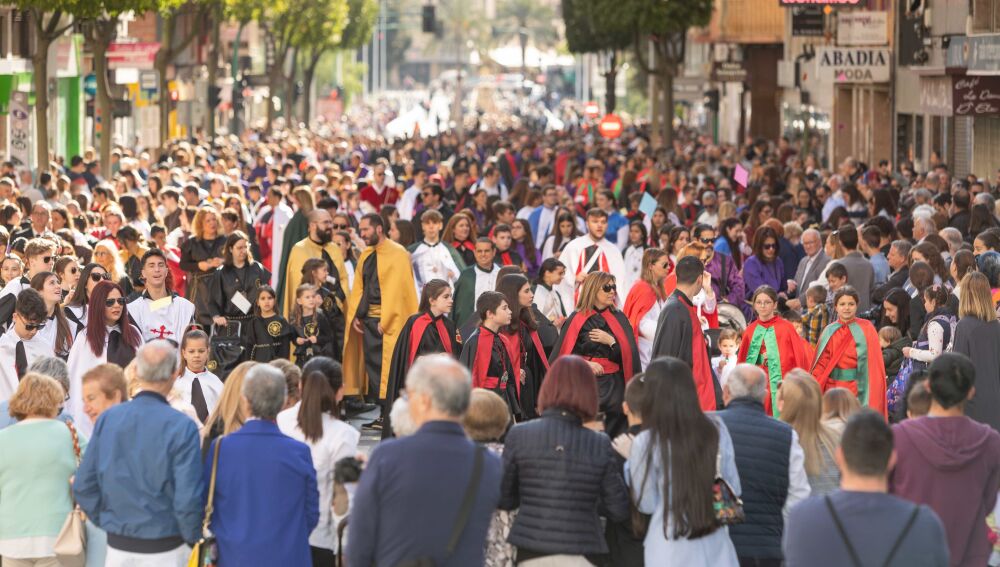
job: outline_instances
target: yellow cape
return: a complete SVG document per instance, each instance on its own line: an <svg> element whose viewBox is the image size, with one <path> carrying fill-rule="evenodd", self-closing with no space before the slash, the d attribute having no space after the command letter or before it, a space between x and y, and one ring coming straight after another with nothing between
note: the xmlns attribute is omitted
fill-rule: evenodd
<svg viewBox="0 0 1000 567"><path fill-rule="evenodd" d="M302 275L301 270L306 260L313 258L322 258L322 252L325 248L328 255L332 258L338 274L338 278L344 288L345 295L350 296L348 275L341 251L336 245L331 242L322 247L307 237L292 247L285 266L285 275L286 289L282 311L285 317L289 319L295 303L295 291L302 282Z"/></svg>
<svg viewBox="0 0 1000 567"><path fill-rule="evenodd" d="M399 335L407 319L418 310L418 302L410 256L406 249L394 242L387 239L375 247L368 247L360 256L355 273L355 283L348 297L346 312L347 330L345 334L344 366L345 395L363 395L367 393L368 382L365 371L362 335L353 330L352 326L363 294L363 269L365 261L373 253L377 254L377 267L382 301L380 322L384 332L382 350L381 380L379 398L385 398L392 355Z"/></svg>

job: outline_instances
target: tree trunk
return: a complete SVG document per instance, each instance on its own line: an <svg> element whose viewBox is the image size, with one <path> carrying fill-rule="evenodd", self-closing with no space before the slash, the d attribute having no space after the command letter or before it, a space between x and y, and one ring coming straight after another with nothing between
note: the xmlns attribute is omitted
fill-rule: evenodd
<svg viewBox="0 0 1000 567"><path fill-rule="evenodd" d="M663 120L662 127L662 135L663 145L668 148L672 146L673 136L674 102L674 95L673 91L674 75L669 69L665 70L661 70L660 80L663 97L662 116Z"/></svg>
<svg viewBox="0 0 1000 567"><path fill-rule="evenodd" d="M221 4L217 4L211 11L211 22L212 48L207 61L207 81L209 89L216 87L218 82L219 56L221 52L220 28L221 24ZM214 139L216 128L216 117L217 107L211 107L206 113L204 128L209 140Z"/></svg>
<svg viewBox="0 0 1000 567"><path fill-rule="evenodd" d="M282 79L283 79L279 65L276 62L269 74L268 91L266 121L265 132L271 134L274 120L276 116L274 104L274 99L279 91L279 85Z"/></svg>
<svg viewBox="0 0 1000 567"><path fill-rule="evenodd" d="M117 18L113 18L109 20L99 20L95 23L94 40L91 47L97 86L96 99L97 110L100 116L100 122L99 157L102 177L109 179L111 175L110 155L111 151L111 140L113 128L112 103L108 73L107 50L116 30Z"/></svg>
<svg viewBox="0 0 1000 567"><path fill-rule="evenodd" d="M520 46L521 58L522 86L522 90L524 87L524 82L528 79L526 58L526 54L528 39L527 34L523 31L524 27L522 24L522 28L518 30L518 34Z"/></svg>
<svg viewBox="0 0 1000 567"><path fill-rule="evenodd" d="M618 61L617 52L613 51L610 57L609 69L604 73L606 94L606 112L609 114L614 113L617 104L615 88L616 78L618 72L617 61Z"/></svg>
<svg viewBox="0 0 1000 567"><path fill-rule="evenodd" d="M36 38L36 52L32 59L35 96L35 113L36 161L39 171L47 169L49 162L48 119L49 102L47 78L47 58L52 41L50 37L43 33L37 33ZM35 14L40 17L42 13Z"/></svg>
<svg viewBox="0 0 1000 567"><path fill-rule="evenodd" d="M285 90L283 98L284 105L283 109L283 113L285 121L285 128L294 130L296 95L296 79L298 63L298 49L293 49L291 56L291 67L290 72L285 78Z"/></svg>
<svg viewBox="0 0 1000 567"><path fill-rule="evenodd" d="M312 88L316 68L323 54L323 51L317 51L312 57L303 74L303 88L302 123L308 128L311 122Z"/></svg>

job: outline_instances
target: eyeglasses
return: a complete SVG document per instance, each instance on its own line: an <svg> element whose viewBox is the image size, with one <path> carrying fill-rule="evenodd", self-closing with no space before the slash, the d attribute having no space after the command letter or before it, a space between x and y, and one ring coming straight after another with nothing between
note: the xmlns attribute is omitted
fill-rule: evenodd
<svg viewBox="0 0 1000 567"><path fill-rule="evenodd" d="M616 292L617 289L616 284L612 283L610 284L605 284L602 288L602 290L606 293L611 293Z"/></svg>
<svg viewBox="0 0 1000 567"><path fill-rule="evenodd" d="M116 303L122 306L126 305L126 299L122 297L117 298L109 298L105 300L105 306L109 308L114 306Z"/></svg>
<svg viewBox="0 0 1000 567"><path fill-rule="evenodd" d="M766 250L774 250L778 248L777 244L771 243L773 244L765 244L761 247Z"/></svg>
<svg viewBox="0 0 1000 567"><path fill-rule="evenodd" d="M333 227L336 230L346 230L348 229L348 225L346 224L334 224Z"/></svg>
<svg viewBox="0 0 1000 567"><path fill-rule="evenodd" d="M40 323L25 323L25 329L29 332L33 332L41 330L45 327L45 321Z"/></svg>
<svg viewBox="0 0 1000 567"><path fill-rule="evenodd" d="M90 278L94 283L98 283L103 280L108 281L110 280L110 275L107 273L91 273Z"/></svg>

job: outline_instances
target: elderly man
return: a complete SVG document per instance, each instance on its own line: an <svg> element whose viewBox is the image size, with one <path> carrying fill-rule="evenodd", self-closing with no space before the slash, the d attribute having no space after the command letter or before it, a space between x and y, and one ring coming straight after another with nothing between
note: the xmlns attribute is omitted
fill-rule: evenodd
<svg viewBox="0 0 1000 567"><path fill-rule="evenodd" d="M467 438L459 422L467 410L471 393L470 372L449 356L442 354L420 357L411 368L406 381L410 416L418 430L413 435L382 443L375 449L361 478L354 500L346 553L349 567L367 567L371 565L397 565L425 558L438 565L482 565L484 561L484 542L493 512L498 505L502 467L499 459ZM447 549L452 532L458 529L461 535L453 549Z"/></svg>
<svg viewBox="0 0 1000 567"><path fill-rule="evenodd" d="M187 546L200 538L203 513L200 437L195 421L170 407L166 398L172 390L177 374L178 352L168 341L158 339L141 347L136 356L136 373L140 390L130 402L112 407L103 413L97 422L73 485L76 501L94 523L107 533L107 567L184 567L191 549ZM128 471L127 474L110 474L109 471Z"/></svg>
<svg viewBox="0 0 1000 567"><path fill-rule="evenodd" d="M806 254L800 261L793 280L789 280L788 285L790 290L795 290L801 298L788 301L789 308L798 309L802 306L802 299L804 293L820 276L830 260L824 250L821 234L816 229L807 229L802 233L801 242Z"/></svg>
<svg viewBox="0 0 1000 567"><path fill-rule="evenodd" d="M937 228L933 220L930 217L924 216L914 218L913 234L913 238L917 244L921 243L926 237L937 232Z"/></svg>
<svg viewBox="0 0 1000 567"><path fill-rule="evenodd" d="M746 521L730 527L729 533L741 563L747 565L780 567L782 560L782 537L785 519L793 505L809 496L810 490L804 465L804 454L794 430L786 423L768 417L764 410L764 400L769 392L766 374L759 368L748 364L739 364L730 373L722 392L726 408L716 414L724 421L732 437L741 484Z"/></svg>
<svg viewBox="0 0 1000 567"><path fill-rule="evenodd" d="M912 244L908 241L904 240L896 240L891 243L889 251L886 257L890 268L892 270L887 281L874 289L872 295L872 300L876 305L881 303L891 290L898 287L902 288L909 278L908 261L909 254L912 248Z"/></svg>
<svg viewBox="0 0 1000 567"><path fill-rule="evenodd" d="M214 441L205 459L203 481L206 493L210 486L215 451L218 451L214 503L211 526L219 547L220 565L309 565L312 561L308 538L319 521L319 498L316 475L309 447L281 433L276 423L276 418L285 403L287 388L283 372L269 365L258 365L247 372L242 387L243 402L251 417L238 431Z"/></svg>
<svg viewBox="0 0 1000 567"><path fill-rule="evenodd" d="M30 226L13 234L11 241L21 238L28 240L52 233L49 228L51 217L51 207L46 201L36 201L32 207L30 218Z"/></svg>

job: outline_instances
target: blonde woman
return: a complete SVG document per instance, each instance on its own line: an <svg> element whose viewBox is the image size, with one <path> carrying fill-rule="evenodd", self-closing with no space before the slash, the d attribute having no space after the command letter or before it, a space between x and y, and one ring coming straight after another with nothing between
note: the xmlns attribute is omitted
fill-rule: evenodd
<svg viewBox="0 0 1000 567"><path fill-rule="evenodd" d="M217 268L223 264L223 249L226 239L222 233L221 214L212 206L202 206L196 213L192 223L191 236L181 247L180 268L187 273L187 298L196 306L195 313L210 313L210 294L209 290L211 279Z"/></svg>
<svg viewBox="0 0 1000 567"><path fill-rule="evenodd" d="M240 363L227 378L218 402L214 410L207 419L201 431L204 441L203 446L208 447L213 439L222 436L227 435L239 429L246 421L248 417L242 402L242 386L247 372L259 363L251 361Z"/></svg>
<svg viewBox="0 0 1000 567"><path fill-rule="evenodd" d="M797 434L805 455L805 467L808 479L813 495L823 495L831 492L839 487L840 475L834 456L840 440L836 430L822 423L822 394L818 384L809 374L800 369L794 369L786 375L779 390L778 405L781 420L791 425Z"/></svg>
<svg viewBox="0 0 1000 567"><path fill-rule="evenodd" d="M108 239L104 239L97 242L94 247L93 257L93 261L102 267L109 276L110 281L117 283L121 286L125 293L124 296L129 297L133 290L131 282L128 277L121 256L120 249L114 240Z"/></svg>
<svg viewBox="0 0 1000 567"><path fill-rule="evenodd" d="M977 378L973 397L967 404L965 410L966 415L975 420L989 425L995 429L1000 429L1000 417L995 409L1000 405L1000 382L997 378L1000 374L1000 351L997 347L1000 342L1000 326L991 296L991 288L987 278L982 272L970 272L961 281L962 292L959 301L959 320L955 329L952 351L966 355L973 361Z"/></svg>

